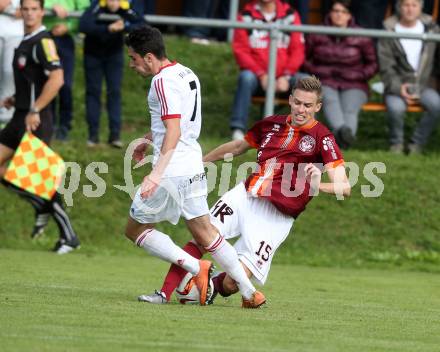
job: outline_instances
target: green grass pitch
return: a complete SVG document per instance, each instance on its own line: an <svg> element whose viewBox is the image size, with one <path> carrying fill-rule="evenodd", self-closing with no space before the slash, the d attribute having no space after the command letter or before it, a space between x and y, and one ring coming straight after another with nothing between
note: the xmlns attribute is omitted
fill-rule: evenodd
<svg viewBox="0 0 440 352"><path fill-rule="evenodd" d="M292 232L277 252L268 282L263 288L269 302L265 309L250 311L241 310L238 296L227 300L219 299L210 307L181 306L175 302L166 306L152 306L136 302L137 295L159 288L168 265L147 255L122 237L131 200L127 194L116 189L113 185L124 185L123 158L125 150L116 150L103 145L94 150L86 149L85 94L81 50L78 44L74 91L74 118L70 142L52 144L66 161L76 162L81 168L78 190L72 196L73 206L66 209L83 245L78 251L61 258L48 252L57 239L57 230L52 220L41 240L33 241L29 238L34 216L30 206L0 187L0 351L302 351L397 351L440 351L440 230L438 173L440 149L440 128L434 133L424 156L396 156L387 152L386 116L382 113L364 113L360 115L358 138L354 148L344 152L345 161L359 164L359 178L349 199L340 202L327 195L320 195L297 220ZM198 46L175 36L166 36L169 57L189 66L199 75L202 87L203 128L200 139L204 152L226 141L230 134L228 123L238 71L229 44ZM126 143L144 134L148 128L145 94L148 82L128 70L126 65L123 87L123 139ZM362 197L362 186L369 185L363 173L365 166L373 160L386 164L386 174L379 175L384 184L384 193L378 198ZM108 173L100 174L106 185L105 194L97 198L85 197L83 187L94 186L85 176L86 167L96 160L108 164ZM181 245L190 238L182 221L178 226L162 224L158 227ZM235 181L235 171L240 163L255 160L255 151L234 160L231 188ZM410 135L418 116L413 114L406 119L406 137ZM101 117L101 141L106 141L108 132L105 112ZM143 168L133 171L135 183L139 183L148 170ZM209 204L213 204L219 196L217 187L209 196ZM258 109L253 106L250 123L260 118Z"/></svg>
<svg viewBox="0 0 440 352"><path fill-rule="evenodd" d="M206 307L181 305L176 302L161 307L137 302L135 296L159 287L167 265L149 256L119 256L74 254L61 257L48 253L33 251L7 250L1 249L0 254L0 344L2 351L320 351L438 351L440 344L440 281L437 275L429 273L411 273L395 271L363 270L274 265L264 291L268 298L268 307L258 310L244 310L239 308L240 300L237 295L229 299L218 298L213 306Z"/></svg>

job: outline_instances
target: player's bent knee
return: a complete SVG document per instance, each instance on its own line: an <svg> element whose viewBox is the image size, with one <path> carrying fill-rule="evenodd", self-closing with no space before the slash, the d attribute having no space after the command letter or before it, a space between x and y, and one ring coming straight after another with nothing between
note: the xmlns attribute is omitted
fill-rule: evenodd
<svg viewBox="0 0 440 352"><path fill-rule="evenodd" d="M125 231L125 237L134 242L136 240L137 236L136 234L136 238L134 233L129 231L128 226Z"/></svg>
<svg viewBox="0 0 440 352"><path fill-rule="evenodd" d="M126 232L125 235L125 237L132 241L133 242L137 239L135 238L134 238L133 234Z"/></svg>
<svg viewBox="0 0 440 352"><path fill-rule="evenodd" d="M125 229L125 236L132 241L135 242L137 238L140 234L141 233L138 224L133 219L129 218Z"/></svg>
<svg viewBox="0 0 440 352"><path fill-rule="evenodd" d="M148 230L154 229L155 225L156 224L142 224L133 219L129 217L126 227L125 232L125 236L129 239L135 243L138 238L138 237Z"/></svg>
<svg viewBox="0 0 440 352"><path fill-rule="evenodd" d="M211 224L210 219L208 215L204 215L199 217L186 221L186 223L195 241L200 245L204 247L209 246L216 237L217 233L216 229Z"/></svg>

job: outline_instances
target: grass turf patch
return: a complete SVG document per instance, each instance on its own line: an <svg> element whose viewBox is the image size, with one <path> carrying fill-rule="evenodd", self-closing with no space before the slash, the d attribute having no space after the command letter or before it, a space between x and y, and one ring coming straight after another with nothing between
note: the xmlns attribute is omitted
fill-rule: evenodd
<svg viewBox="0 0 440 352"><path fill-rule="evenodd" d="M46 252L11 250L0 250L0 264L2 274L0 279L0 343L3 351L94 351L111 350L204 351L208 350L255 351L437 351L440 343L438 332L440 325L440 282L435 274L393 271L317 268L274 264L268 283L263 289L268 299L268 306L260 310L242 310L238 295L226 300L219 297L212 307L182 306L173 300L170 305L160 306L136 302L136 296L159 287L168 265L148 256L130 256L86 255L80 252L61 257Z"/></svg>

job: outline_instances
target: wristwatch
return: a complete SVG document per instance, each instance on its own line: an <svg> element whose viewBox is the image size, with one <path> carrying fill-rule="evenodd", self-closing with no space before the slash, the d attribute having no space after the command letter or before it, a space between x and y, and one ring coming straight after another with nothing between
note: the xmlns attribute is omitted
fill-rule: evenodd
<svg viewBox="0 0 440 352"><path fill-rule="evenodd" d="M41 111L37 108L36 107L32 107L29 112L31 114L39 114L40 112Z"/></svg>

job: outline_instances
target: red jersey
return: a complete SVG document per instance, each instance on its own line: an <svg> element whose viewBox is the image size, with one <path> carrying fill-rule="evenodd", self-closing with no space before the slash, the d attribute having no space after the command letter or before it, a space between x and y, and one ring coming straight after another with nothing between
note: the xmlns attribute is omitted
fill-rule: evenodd
<svg viewBox="0 0 440 352"><path fill-rule="evenodd" d="M257 149L257 161L260 168L246 179L245 185L248 192L254 196L268 199L282 213L296 217L303 211L312 197L309 193L310 185L305 176L304 168L307 163L319 163L328 167L335 167L343 163L343 158L340 150L336 143L333 135L324 125L315 120L303 127L291 127L290 122L291 117L286 115L276 115L264 119L258 122L247 132L245 139L251 146Z"/></svg>

